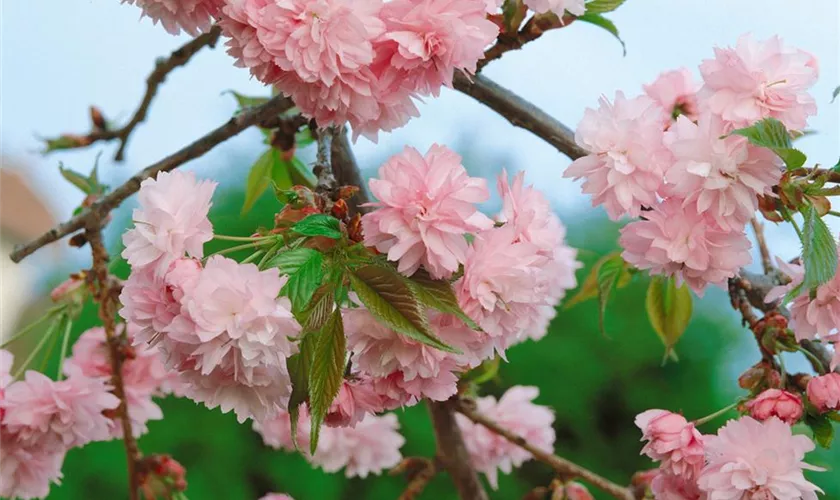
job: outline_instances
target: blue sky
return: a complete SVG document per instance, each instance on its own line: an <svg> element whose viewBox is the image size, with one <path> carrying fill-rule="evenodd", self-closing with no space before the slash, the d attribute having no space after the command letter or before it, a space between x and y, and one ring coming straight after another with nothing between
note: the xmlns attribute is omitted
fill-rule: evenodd
<svg viewBox="0 0 840 500"><path fill-rule="evenodd" d="M81 196L55 175L59 159L72 168L88 170L97 151L105 150L101 172L112 185L217 126L234 112L233 101L221 93L229 88L251 95L266 91L243 70L235 67L221 48L201 53L187 66L170 75L154 103L146 123L135 132L123 164L111 164L112 147L41 157L36 134L47 136L88 130L87 105L97 104L110 119L129 118L144 91L145 79L156 59L187 41L186 37L172 37L146 19L139 19L139 9L113 0L64 0L46 2L2 1L0 36L0 146L4 155L24 161L58 218L65 218ZM838 29L840 14L836 0L631 0L611 15L628 46L625 58L619 44L606 32L581 22L551 33L521 51L511 52L485 70L487 75L537 104L573 128L587 106L594 106L599 95L622 90L632 95L661 71L685 65L694 71L701 60L712 56L712 47L733 44L739 35L749 31L761 39L779 33L787 43L815 53L821 63L821 80L812 90L821 111L810 124L819 134L802 139L799 145L813 160L832 166L840 154L840 103L829 104L831 92L840 82ZM527 178L549 194L562 218L569 219L591 206L576 184L560 177L569 160L527 132L515 128L483 106L454 91L444 91L439 99L429 99L421 108L422 116L396 132L382 137L377 145L360 138L355 150L363 168L376 168L372 161L407 144L422 150L434 142L453 144L468 137L491 157L510 158L511 164L490 167L527 170ZM248 131L188 166L208 176L233 152L247 159L259 155L257 131ZM768 235L775 250L787 258L799 248L788 230L771 228Z"/></svg>

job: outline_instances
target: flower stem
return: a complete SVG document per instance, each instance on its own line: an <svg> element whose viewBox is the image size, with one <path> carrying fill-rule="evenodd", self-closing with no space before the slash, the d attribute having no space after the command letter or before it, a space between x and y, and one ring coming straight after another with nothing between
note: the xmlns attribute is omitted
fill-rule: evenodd
<svg viewBox="0 0 840 500"><path fill-rule="evenodd" d="M42 316L32 323L31 323L7 340L0 344L0 348L4 348L31 331L35 327L51 317L65 307L65 305L59 305L49 310Z"/></svg>
<svg viewBox="0 0 840 500"><path fill-rule="evenodd" d="M704 424L726 413L735 408L739 405L740 401L737 401L713 413L702 418L698 419L693 422L695 426L699 426Z"/></svg>
<svg viewBox="0 0 840 500"><path fill-rule="evenodd" d="M211 257L217 255L223 255L241 250L251 249L254 248L254 243L245 243L247 244L238 245L221 250L207 256L204 260L206 262Z"/></svg>
<svg viewBox="0 0 840 500"><path fill-rule="evenodd" d="M245 237L239 236L231 236L215 234L212 239L227 241L252 242L257 242L276 238L277 237L274 235L253 237L249 236Z"/></svg>
<svg viewBox="0 0 840 500"><path fill-rule="evenodd" d="M245 264L252 262L261 256L266 251L260 250L255 252L249 256L240 263Z"/></svg>
<svg viewBox="0 0 840 500"><path fill-rule="evenodd" d="M56 379L60 381L63 379L63 370L62 372L63 363L66 357L69 343L70 335L73 323L69 316L66 320L66 326L64 332L58 365L57 371L57 375Z"/></svg>

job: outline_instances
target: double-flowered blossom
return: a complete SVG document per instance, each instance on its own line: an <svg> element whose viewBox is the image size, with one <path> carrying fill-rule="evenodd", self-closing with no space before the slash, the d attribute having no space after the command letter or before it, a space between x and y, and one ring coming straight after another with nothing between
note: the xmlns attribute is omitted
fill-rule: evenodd
<svg viewBox="0 0 840 500"><path fill-rule="evenodd" d="M325 424L332 427L353 427L357 424L368 414L374 414L384 409L382 398L376 391L372 380L367 377L358 377L344 380L324 420Z"/></svg>
<svg viewBox="0 0 840 500"><path fill-rule="evenodd" d="M200 32L208 32L214 20L219 17L224 0L122 0L123 3L135 5L142 9L142 15L150 18L155 24L160 23L169 34L177 35L182 31L196 37Z"/></svg>
<svg viewBox="0 0 840 500"><path fill-rule="evenodd" d="M818 287L812 299L810 290L803 288L800 293L789 305L791 316L790 326L795 333L797 340L821 338L828 341L832 340L840 327L840 272L831 279ZM791 282L787 285L772 290L765 300L772 301L782 297L790 290L801 284L804 277L804 267L794 264L785 264L779 268L791 278Z"/></svg>
<svg viewBox="0 0 840 500"><path fill-rule="evenodd" d="M377 208L362 218L366 244L386 254L389 260L398 261L398 270L407 275L413 274L421 265L436 279L449 277L466 259L468 243L464 235L493 227L493 221L477 210L476 205L490 199L485 179L470 177L461 163L461 156L443 146L433 145L423 157L416 149L408 147L388 160L379 170L379 177L369 181L371 191L378 201L370 205Z"/></svg>
<svg viewBox="0 0 840 500"><path fill-rule="evenodd" d="M529 444L549 453L553 451L555 433L553 429L554 415L551 409L532 403L539 394L538 388L527 386L513 386L497 401L493 396L481 397L476 400L478 412L504 428L524 438ZM456 418L472 463L476 470L485 474L491 486L495 489L498 485L498 471L509 474L514 467L518 467L532 458L531 454L520 447L481 425L474 423L465 416L457 414Z"/></svg>
<svg viewBox="0 0 840 500"><path fill-rule="evenodd" d="M124 234L123 239L125 246L122 255L134 268L152 266L157 276L165 273L174 260L188 254L192 257L199 258L203 256L203 244L212 238L212 227L207 217L216 183L212 181L197 181L192 173L179 171L159 173L156 178L144 180L138 193L141 208L135 209L132 216L135 226Z"/></svg>
<svg viewBox="0 0 840 500"><path fill-rule="evenodd" d="M666 470L660 470L658 474L652 478L650 489L656 500L700 500L702 495L697 485L696 478L687 478L683 476L676 475Z"/></svg>
<svg viewBox="0 0 840 500"><path fill-rule="evenodd" d="M808 399L820 412L824 412L832 410L840 410L840 373L833 372L825 375L814 377L807 383L807 393Z"/></svg>
<svg viewBox="0 0 840 500"><path fill-rule="evenodd" d="M576 143L590 154L574 161L564 174L565 177L584 178L583 192L593 196L592 206L603 205L610 217L615 220L625 215L638 216L644 207L650 207L656 204L658 191L663 183L663 173L669 162L669 153L662 144L664 125L662 118L663 110L654 100L646 96L627 99L622 92L617 92L613 103L602 96L598 110L587 108L575 134Z"/></svg>
<svg viewBox="0 0 840 500"><path fill-rule="evenodd" d="M807 91L818 79L818 63L812 55L802 50L785 47L781 39L777 36L764 41L757 41L749 35L743 35L734 48L715 48L715 58L703 61L700 70L705 84L701 92L704 105L713 113L720 116L731 128L747 127L764 118L770 117L780 120L788 129L801 130L806 127L808 117L816 114L817 108L813 98Z"/></svg>
<svg viewBox="0 0 840 500"><path fill-rule="evenodd" d="M792 434L791 426L773 416L762 423L746 415L738 420L730 421L718 431L717 435L706 436L704 440L707 464L702 471L698 481L699 487L709 500L750 499L815 500L820 489L804 477L803 470L823 470L803 462L805 454L815 448L814 443L806 436Z"/></svg>
<svg viewBox="0 0 840 500"><path fill-rule="evenodd" d="M789 425L796 423L803 416L803 405L800 396L780 389L771 388L764 391L746 404L746 407L752 417L759 421L763 421L773 417L778 418Z"/></svg>
<svg viewBox="0 0 840 500"><path fill-rule="evenodd" d="M703 437L695 427L693 423L689 422L681 415L658 409L651 409L640 414L635 418L635 423L642 431L642 440L648 441L641 452L654 460L661 462L661 472L687 479L696 478L704 464L704 446Z"/></svg>
<svg viewBox="0 0 840 500"><path fill-rule="evenodd" d="M684 116L695 121L699 116L699 106L697 94L699 87L691 73L687 68L680 69L664 72L658 76L656 80L650 84L644 85L644 93L656 102L664 110L663 119L667 122L674 120L679 116Z"/></svg>
<svg viewBox="0 0 840 500"><path fill-rule="evenodd" d="M702 295L707 284L714 284L723 287L727 279L735 275L739 268L751 262L749 241L743 232L727 231L720 228L709 214L697 214L692 206L683 206L679 199L671 198L656 206L650 211L645 212L645 220L634 221L621 229L620 243L624 250L621 255L626 261L640 269L649 269L651 273L677 277L678 283L686 282L698 295Z"/></svg>
<svg viewBox="0 0 840 500"><path fill-rule="evenodd" d="M724 123L717 117L706 114L700 117L697 123L685 116L680 116L664 135L664 143L673 155L674 161L665 174L668 195L683 199L683 206L690 206L699 214L709 214L722 229L740 232L758 208L757 195L772 195L772 187L780 182L782 169L779 158L770 150L749 145L746 138L738 136L724 137Z"/></svg>
<svg viewBox="0 0 840 500"><path fill-rule="evenodd" d="M571 14L578 16L582 15L586 12L585 0L525 0L525 5L530 9L539 14L551 12L562 18L567 11Z"/></svg>

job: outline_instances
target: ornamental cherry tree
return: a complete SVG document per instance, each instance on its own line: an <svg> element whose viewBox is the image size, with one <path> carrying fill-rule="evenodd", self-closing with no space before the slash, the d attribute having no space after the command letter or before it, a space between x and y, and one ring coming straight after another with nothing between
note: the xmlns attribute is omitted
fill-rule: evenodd
<svg viewBox="0 0 840 500"><path fill-rule="evenodd" d="M266 97L236 96L242 109L226 123L111 189L99 183L96 166L88 176L62 167L61 174L88 195L73 217L10 255L15 262L64 237L91 250L92 266L72 275L51 294L56 305L37 321L48 326L25 360L0 349L0 497L43 498L60 478L66 452L91 442L118 439L125 445L131 499L186 499L187 473L174 456L142 453L135 439L148 431L147 422L165 417L154 399L169 393L234 415L273 448L303 454L313 467L363 478L389 471L407 476L403 499L418 498L432 477L446 473L462 499L486 499L500 476L534 459L557 473L550 485L534 485L533 498L590 499L595 490L617 499L815 499L821 488L806 477L808 451L830 445L840 404L840 289L836 240L822 218L834 214L828 197L840 194L840 166L821 169L793 146L817 110L810 88L819 76L814 57L775 38L742 37L732 46L714 49L696 72L668 69L638 92L628 88L596 100L573 132L522 98L481 75L482 66L550 31L590 22L619 34L604 15L621 6L622 0L172 0L124 0L170 33L186 32L195 38L156 65L141 105L125 125L116 127L91 107L92 131L46 140L48 153L118 140L118 161L166 76L203 48L222 41L233 63L266 85ZM566 293L569 305L597 298L602 321L609 301L631 281L650 275L646 311L670 358L691 316L693 299L710 287L724 288L756 344L756 363L735 382L745 391L731 406L703 417L653 408L636 416L644 453L656 467L616 482L554 454L554 411L537 403L538 387L514 386L500 397L482 396L481 384L519 343L540 341ZM470 176L457 153L438 143L423 152L409 145L386 161L367 184L363 183L350 146L360 135L372 140L419 117L416 102L437 97L445 86L469 95L575 160L563 175L582 180L582 190L613 219L624 221L619 252L603 257L577 286L578 253L565 242L565 228L545 197L520 174L491 180ZM232 236L208 220L217 182L178 168L251 126L264 131L268 147L247 176L245 211L270 187L282 203L271 227L254 227L251 236ZM427 404L438 443L435 456L404 457L396 409ZM136 192L138 200L121 254L132 270L124 280L110 274L102 233L112 211ZM802 242L801 255L773 257L762 232L764 221L792 225ZM59 373L43 374L30 365L49 341L57 338L61 342ZM72 323L88 300L97 303L101 323L70 343ZM786 372L782 353L801 353L814 369L809 373ZM735 409L740 414L706 435L698 428ZM503 205L497 214L478 210L495 189ZM761 257L762 273L751 272L751 232ZM314 165L301 163L295 153L309 146L317 151ZM211 239L229 244L211 255L204 249ZM3 347L33 330L32 325L3 343ZM274 492L263 499L289 499Z"/></svg>

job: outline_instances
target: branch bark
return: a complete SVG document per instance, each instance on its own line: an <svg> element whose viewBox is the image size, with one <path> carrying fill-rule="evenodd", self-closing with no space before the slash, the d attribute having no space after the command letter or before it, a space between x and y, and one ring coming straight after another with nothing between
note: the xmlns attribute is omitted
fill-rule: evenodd
<svg viewBox="0 0 840 500"><path fill-rule="evenodd" d="M263 105L248 110L232 118L226 123L199 139L154 164L150 165L76 216L45 233L33 241L16 246L10 256L12 261L19 262L42 247L83 229L92 222L104 219L104 215L114 209L139 189L142 181L155 176L161 171L170 171L206 153L222 142L238 134L249 127L271 118L280 113L291 108L293 104L288 98L278 95Z"/></svg>
<svg viewBox="0 0 840 500"><path fill-rule="evenodd" d="M334 136L332 144L332 162L333 172L340 186L355 186L359 187L359 191L355 197L354 202L359 205L371 202L364 181L352 150L347 131L342 127ZM366 211L364 207L356 207L356 209L362 212Z"/></svg>
<svg viewBox="0 0 840 500"><path fill-rule="evenodd" d="M439 459L451 477L462 500L488 500L488 496L483 487L474 468L473 468L460 431L455 418L457 400L449 400L444 402L428 401L428 405L435 432Z"/></svg>
<svg viewBox="0 0 840 500"><path fill-rule="evenodd" d="M533 446L524 438L504 428L476 411L474 405L464 400L455 400L455 409L466 417L474 422L483 426L529 452L538 460L550 466L559 474L565 477L572 476L586 481L617 499L624 500L635 500L634 495L628 488L618 485L570 461Z"/></svg>
<svg viewBox="0 0 840 500"><path fill-rule="evenodd" d="M588 153L575 143L573 131L551 116L536 106L480 74L475 76L471 79L462 73L456 72L454 80L454 88L484 104L504 117L513 125L530 131L547 142L572 160L585 156Z"/></svg>

